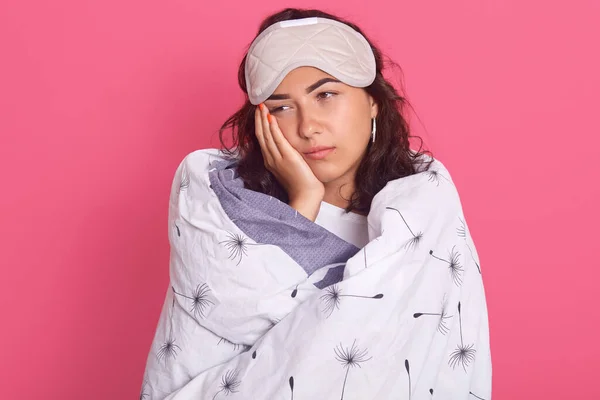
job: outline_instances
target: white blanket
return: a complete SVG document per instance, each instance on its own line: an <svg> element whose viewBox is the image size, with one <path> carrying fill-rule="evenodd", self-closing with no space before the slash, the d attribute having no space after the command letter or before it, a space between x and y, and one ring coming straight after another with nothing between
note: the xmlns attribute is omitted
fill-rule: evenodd
<svg viewBox="0 0 600 400"><path fill-rule="evenodd" d="M446 168L435 159L429 170L391 182L375 196L368 219L370 243L358 250L300 215L276 198L243 189L230 164L215 149L194 151L182 161L175 175L170 198L169 237L171 245L170 284L147 362L140 399L154 400L223 399L291 399L302 400L325 399L443 399L491 399L491 366L487 308L478 257L464 217L458 193Z"/></svg>

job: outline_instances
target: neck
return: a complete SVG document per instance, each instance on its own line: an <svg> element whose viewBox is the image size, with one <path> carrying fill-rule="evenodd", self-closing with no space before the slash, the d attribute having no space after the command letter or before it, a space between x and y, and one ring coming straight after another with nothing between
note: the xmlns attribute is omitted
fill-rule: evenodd
<svg viewBox="0 0 600 400"><path fill-rule="evenodd" d="M328 203L341 208L346 208L350 203L349 199L351 198L355 190L354 180L353 176L349 177L343 176L336 180L325 184L325 193L323 199L324 202Z"/></svg>
<svg viewBox="0 0 600 400"><path fill-rule="evenodd" d="M345 174L332 181L324 184L325 192L323 199L324 202L328 203L341 208L345 208L349 206L351 198L356 189L355 182L357 171L364 154Z"/></svg>

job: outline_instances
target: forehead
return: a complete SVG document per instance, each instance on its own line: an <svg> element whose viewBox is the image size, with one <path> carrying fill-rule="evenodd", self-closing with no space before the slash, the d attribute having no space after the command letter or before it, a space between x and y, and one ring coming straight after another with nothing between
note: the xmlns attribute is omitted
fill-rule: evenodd
<svg viewBox="0 0 600 400"><path fill-rule="evenodd" d="M275 94L282 93L287 93L297 89L303 90L321 79L329 77L336 79L331 75L317 68L313 67L303 66L304 67L299 67L289 72L278 86L274 92Z"/></svg>

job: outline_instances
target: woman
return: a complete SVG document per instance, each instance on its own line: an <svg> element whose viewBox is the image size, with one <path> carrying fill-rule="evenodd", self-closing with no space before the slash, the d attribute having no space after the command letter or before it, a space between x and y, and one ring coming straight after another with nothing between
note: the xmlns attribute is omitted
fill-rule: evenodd
<svg viewBox="0 0 600 400"><path fill-rule="evenodd" d="M222 126L221 137L231 127L235 143L224 151L199 149L186 157L176 171L170 201L171 281L147 364L141 398L156 399L325 399L334 398L375 399L442 399L491 398L491 364L486 303L477 256L451 176L439 161L409 147L409 129L402 114L406 102L383 77L382 55L355 25L319 11L286 9L264 20L239 69L239 82L249 101Z"/></svg>

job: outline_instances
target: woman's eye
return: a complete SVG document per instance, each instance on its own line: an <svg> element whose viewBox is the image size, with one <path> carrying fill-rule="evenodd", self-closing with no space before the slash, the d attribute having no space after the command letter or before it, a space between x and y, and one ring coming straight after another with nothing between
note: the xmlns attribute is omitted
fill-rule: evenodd
<svg viewBox="0 0 600 400"><path fill-rule="evenodd" d="M326 99L334 96L337 93L329 92L322 92L318 94L317 97L321 99Z"/></svg>
<svg viewBox="0 0 600 400"><path fill-rule="evenodd" d="M287 106L279 106L281 107L277 107L269 109L269 111L271 114L276 113L282 111L283 111L289 107Z"/></svg>

